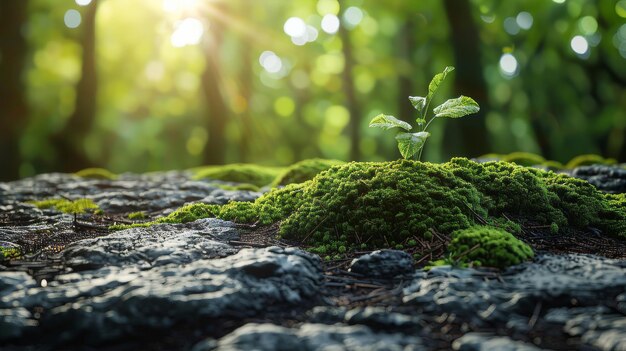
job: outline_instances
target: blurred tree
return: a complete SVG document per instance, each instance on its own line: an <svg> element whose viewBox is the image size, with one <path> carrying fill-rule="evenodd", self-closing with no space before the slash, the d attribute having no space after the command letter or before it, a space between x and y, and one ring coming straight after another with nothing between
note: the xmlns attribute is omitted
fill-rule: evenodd
<svg viewBox="0 0 626 351"><path fill-rule="evenodd" d="M351 161L359 161L361 158L360 152L361 128L361 123L363 119L361 115L361 109L356 94L355 90L353 73L354 67L353 46L350 35L345 26L339 26L339 33L342 43L342 50L344 58L344 68L342 74L342 85L346 99L346 103L349 114L350 151L349 155Z"/></svg>
<svg viewBox="0 0 626 351"><path fill-rule="evenodd" d="M203 45L206 65L201 78L202 82L202 92L207 108L207 114L205 118L205 124L208 134L208 139L203 152L203 164L223 164L225 160L225 151L227 140L225 136L226 126L230 115L226 100L222 75L221 59L224 30L224 24L219 18L215 18L211 23L208 39ZM215 5L219 11L224 11L224 5Z"/></svg>
<svg viewBox="0 0 626 351"><path fill-rule="evenodd" d="M75 109L60 132L52 136L53 144L56 150L58 170L65 172L74 172L94 165L87 154L85 143L87 137L92 130L96 117L98 82L95 51L96 45L96 32L95 28L98 0L94 0L87 6L84 16L80 41L82 52L81 75L76 87Z"/></svg>
<svg viewBox="0 0 626 351"><path fill-rule="evenodd" d="M473 22L472 9L468 0L443 0L445 11L451 31L450 36L454 54L455 77L454 84L456 92L474 98L482 107L479 113L452 123L446 124L446 133L445 140L458 140L458 143L444 143L450 155L455 155L476 157L491 151L488 135L485 125L485 118L489 105L486 83L483 76L483 66L481 61L482 53L477 25Z"/></svg>
<svg viewBox="0 0 626 351"><path fill-rule="evenodd" d="M0 180L14 180L18 178L21 163L20 142L24 128L28 120L28 110L25 99L23 76L27 53L28 49L24 33L25 26L27 19L28 0L18 1L0 1Z"/></svg>

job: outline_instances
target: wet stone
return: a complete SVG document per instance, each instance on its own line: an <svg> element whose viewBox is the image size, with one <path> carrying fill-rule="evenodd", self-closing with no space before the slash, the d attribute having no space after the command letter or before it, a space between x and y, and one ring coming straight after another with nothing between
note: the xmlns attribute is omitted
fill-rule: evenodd
<svg viewBox="0 0 626 351"><path fill-rule="evenodd" d="M378 250L368 254L366 254L352 261L350 268L350 272L360 274L370 277L379 278L392 278L399 275L411 274L414 272L413 259L411 255L403 251L395 250Z"/></svg>
<svg viewBox="0 0 626 351"><path fill-rule="evenodd" d="M607 259L595 256L574 254L562 255L543 254L537 256L535 261L511 267L500 276L488 271L473 269L455 269L448 266L436 267L429 271L416 273L414 281L403 291L403 301L408 304L416 304L422 311L432 314L454 314L464 320L481 327L498 325L524 332L530 328L529 321L539 305L543 311L564 305L587 306L595 306L615 302L618 295L626 289L626 262Z"/></svg>
<svg viewBox="0 0 626 351"><path fill-rule="evenodd" d="M256 350L261 351L286 350L300 350L304 351L325 350L369 350L373 351L382 350L398 351L427 350L419 337L396 333L377 332L365 326L350 326L338 324L332 325L305 323L296 328L287 328L271 324L260 324L250 323L239 328L222 338L217 343L211 342L203 342L195 346L193 351L218 350Z"/></svg>
<svg viewBox="0 0 626 351"><path fill-rule="evenodd" d="M39 308L45 310L37 328L22 327L21 336L36 335L41 337L52 336L58 343L69 343L87 339L93 345L136 336L139 331L152 333L167 329L173 326L194 321L226 319L238 320L266 313L273 308L278 309L306 306L315 302L319 295L322 278L320 258L299 250L271 247L264 249L243 249L234 255L214 260L197 260L184 265L169 264L147 268L132 264L121 266L108 266L97 269L60 275L45 288L28 284L21 278L7 272L0 272L0 282L21 279L21 284L4 284L14 286L7 291L2 290L0 302L0 315L7 315L14 306L21 306L29 311ZM30 325L34 320L28 314L15 316L16 324ZM247 268L269 265L275 267L261 276L254 274L255 270ZM210 323L204 323L203 328L218 327Z"/></svg>
<svg viewBox="0 0 626 351"><path fill-rule="evenodd" d="M119 266L131 264L137 264L145 268L170 264L185 264L202 259L224 257L237 253L236 249L228 245L228 241L238 239L239 235L235 228L235 224L231 222L208 218L185 224L161 224L143 228L136 228L120 231L106 236L79 241L67 247L64 252L64 256L69 266L87 265L92 266L102 266L106 265Z"/></svg>
<svg viewBox="0 0 626 351"><path fill-rule="evenodd" d="M620 313L616 313L607 307L603 306L597 306L593 307L561 308L550 310L545 317L547 321L560 324L564 324L564 331L572 336L580 337L582 341L603 351L626 350L626 315Z"/></svg>
<svg viewBox="0 0 626 351"><path fill-rule="evenodd" d="M590 166L583 166L575 168L571 172L571 176L584 179L601 190L610 193L626 193L626 169L617 165L613 166L601 165L594 165Z"/></svg>
<svg viewBox="0 0 626 351"><path fill-rule="evenodd" d="M512 340L511 338L503 336L498 336L486 333L468 333L453 342L453 346L454 350L463 351L489 351L493 350L504 351L537 351L541 349L534 346L534 345L523 342Z"/></svg>

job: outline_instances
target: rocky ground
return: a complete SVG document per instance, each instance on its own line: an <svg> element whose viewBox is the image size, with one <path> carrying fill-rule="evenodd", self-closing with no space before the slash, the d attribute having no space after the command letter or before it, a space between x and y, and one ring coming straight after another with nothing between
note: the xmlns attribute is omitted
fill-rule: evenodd
<svg viewBox="0 0 626 351"><path fill-rule="evenodd" d="M275 228L263 228L207 218L186 224L162 224L146 228L137 228L111 233L106 229L109 224L129 222L127 214L143 210L150 219L166 214L187 202L224 203L230 200L251 201L262 194L256 192L223 190L205 181L193 181L186 172L164 172L140 175L125 174L115 180L96 180L61 174L48 174L10 183L0 183L0 246L17 248L29 254L18 260L5 261L0 268L0 343L2 350L102 349L106 350L169 349L213 350L563 350L626 350L626 244L603 237L592 228L571 238L538 236L526 230L524 239L538 252L534 260L502 271L444 266L427 271L415 267L412 256L400 251L363 252L350 259L324 262L317 256L274 238ZM104 214L67 215L54 210L41 210L25 201L51 198L90 198L100 207ZM623 192L626 187L626 172L616 167L581 168L572 172L606 191ZM433 244L433 257L441 250Z"/></svg>

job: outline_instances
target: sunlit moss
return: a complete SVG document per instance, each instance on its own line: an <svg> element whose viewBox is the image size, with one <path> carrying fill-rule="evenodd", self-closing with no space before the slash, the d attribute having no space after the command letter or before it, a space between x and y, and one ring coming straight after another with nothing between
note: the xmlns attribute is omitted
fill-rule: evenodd
<svg viewBox="0 0 626 351"><path fill-rule="evenodd" d="M132 220L141 220L146 218L146 216L145 212L141 211L137 212L133 212L128 214L127 217Z"/></svg>
<svg viewBox="0 0 626 351"><path fill-rule="evenodd" d="M468 264L470 263L476 266L485 266L501 268L521 263L532 258L534 255L533 251L528 245L516 238L511 234L501 229L487 226L475 226L470 228L456 231L451 234L451 241L448 247L448 251L453 259Z"/></svg>
<svg viewBox="0 0 626 351"><path fill-rule="evenodd" d="M522 166L529 166L542 165L546 160L541 156L536 154L525 152L514 152L507 155L503 155L499 160L507 162L512 162Z"/></svg>
<svg viewBox="0 0 626 351"><path fill-rule="evenodd" d="M234 185L219 183L212 183L210 184L224 190L239 191L253 191L257 192L261 189L259 187L253 184L243 183L236 184Z"/></svg>
<svg viewBox="0 0 626 351"><path fill-rule="evenodd" d="M319 173L333 166L344 164L344 161L323 159L316 158L314 159L309 159L298 162L289 167L275 179L272 185L274 186L285 185L293 183L301 183L314 178Z"/></svg>
<svg viewBox="0 0 626 351"><path fill-rule="evenodd" d="M75 173L75 175L83 178L100 179L104 179L113 180L117 178L117 175L105 169L101 168L88 168L79 171Z"/></svg>
<svg viewBox="0 0 626 351"><path fill-rule="evenodd" d="M210 179L252 184L258 187L268 185L285 169L281 167L274 167L251 164L228 164L230 165L212 166L208 166L202 167L192 170L194 173L194 179Z"/></svg>
<svg viewBox="0 0 626 351"><path fill-rule="evenodd" d="M80 214L88 212L94 212L99 210L99 207L93 201L89 199L84 198L71 201L73 200L63 199L49 199L38 201L28 201L32 204L41 209L48 209L53 208L64 213L75 214Z"/></svg>
<svg viewBox="0 0 626 351"><path fill-rule="evenodd" d="M299 241L321 255L331 254L363 248L380 248L409 247L416 238L430 240L434 232L447 234L472 227L480 220L513 232L519 232L525 223L547 225L554 234L568 227L598 227L606 234L626 238L626 201L623 196L607 196L583 180L504 162L477 163L463 158L456 158L447 163L433 164L407 160L378 163L354 162L336 166L320 173L308 182L291 184L283 188L273 190L253 202L231 202L225 205L192 204L183 207L166 217L151 223L181 223L207 217L214 217L241 222L267 224L280 222L279 235L284 238Z"/></svg>

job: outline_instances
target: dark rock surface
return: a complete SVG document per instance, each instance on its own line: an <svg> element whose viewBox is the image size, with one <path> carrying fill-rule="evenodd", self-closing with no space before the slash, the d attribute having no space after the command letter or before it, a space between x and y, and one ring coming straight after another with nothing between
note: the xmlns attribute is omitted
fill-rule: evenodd
<svg viewBox="0 0 626 351"><path fill-rule="evenodd" d="M626 169L621 166L593 165L591 166L583 166L573 169L570 173L572 176L586 180L601 190L610 193L626 193Z"/></svg>
<svg viewBox="0 0 626 351"><path fill-rule="evenodd" d="M0 246L30 249L24 261L0 263L0 350L104 349L111 350L452 350L626 350L626 261L591 255L539 253L534 260L502 271L437 267L429 271L414 268L412 256L401 251L383 250L364 255L338 268L336 261L324 264L318 256L283 246L262 247L250 239L272 234L226 221L208 218L185 224L164 224L115 232L108 231L105 226L125 219L128 212L145 211L151 219L170 212L186 202L197 201L221 203L231 200L253 200L260 193L222 190L205 181L193 181L186 172L166 172L143 175L125 174L115 181L82 179L71 175L48 174L10 183L0 183ZM36 208L25 202L53 197L90 198L104 210L104 215L79 215L77 223L71 215Z"/></svg>
<svg viewBox="0 0 626 351"><path fill-rule="evenodd" d="M350 271L354 273L380 278L380 277L391 278L400 275L411 274L414 270L413 263L413 259L411 255L403 251L395 250L378 250L353 260L350 267Z"/></svg>

